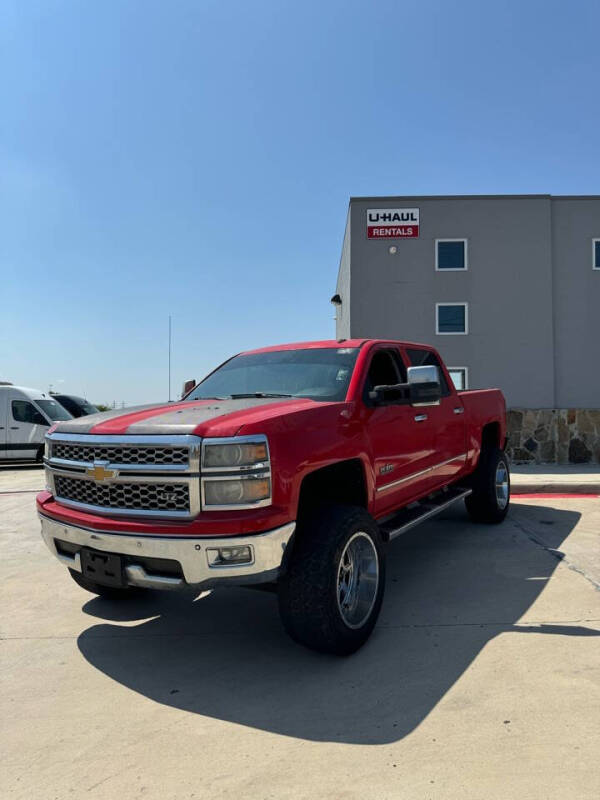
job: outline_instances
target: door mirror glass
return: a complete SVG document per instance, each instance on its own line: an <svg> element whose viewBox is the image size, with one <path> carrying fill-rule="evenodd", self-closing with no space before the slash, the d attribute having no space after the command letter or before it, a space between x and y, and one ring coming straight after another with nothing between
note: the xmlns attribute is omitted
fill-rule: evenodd
<svg viewBox="0 0 600 800"><path fill-rule="evenodd" d="M438 367L434 366L417 366L408 368L408 380L411 405L436 405L440 403L441 395L441 390L440 375Z"/></svg>

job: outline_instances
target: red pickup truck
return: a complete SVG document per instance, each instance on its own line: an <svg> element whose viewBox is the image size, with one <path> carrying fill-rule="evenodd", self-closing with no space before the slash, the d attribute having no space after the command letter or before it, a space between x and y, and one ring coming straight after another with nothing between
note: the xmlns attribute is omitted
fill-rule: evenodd
<svg viewBox="0 0 600 800"><path fill-rule="evenodd" d="M508 460L505 455L505 401L499 389L457 392L437 352L427 345L383 340L337 340L277 346L238 354L207 375L181 402L125 409L60 422L47 433L45 460L48 489L36 497L44 541L82 588L117 599L147 589L208 588L228 584L276 585L282 622L293 640L321 651L347 655L365 643L376 622L384 594L386 550L389 541L463 497L473 520L499 524L508 511L510 488Z"/></svg>

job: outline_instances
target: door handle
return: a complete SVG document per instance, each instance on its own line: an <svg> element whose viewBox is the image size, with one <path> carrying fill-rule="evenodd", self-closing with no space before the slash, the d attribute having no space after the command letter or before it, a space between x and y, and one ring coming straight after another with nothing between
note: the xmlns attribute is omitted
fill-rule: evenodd
<svg viewBox="0 0 600 800"><path fill-rule="evenodd" d="M10 429L13 430L18 430L20 429L19 426L11 426Z"/></svg>
<svg viewBox="0 0 600 800"><path fill-rule="evenodd" d="M455 407L453 410L454 414L463 414L464 412L464 408L462 407Z"/></svg>
<svg viewBox="0 0 600 800"><path fill-rule="evenodd" d="M420 422L424 421L428 419L428 415L426 414L419 414L414 417L414 419L416 422Z"/></svg>

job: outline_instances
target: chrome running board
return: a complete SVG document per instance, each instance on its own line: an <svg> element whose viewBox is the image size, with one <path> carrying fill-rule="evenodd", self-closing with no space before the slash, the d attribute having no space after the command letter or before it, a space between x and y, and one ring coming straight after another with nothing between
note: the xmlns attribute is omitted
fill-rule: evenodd
<svg viewBox="0 0 600 800"><path fill-rule="evenodd" d="M406 508L380 525L380 529L385 541L390 541L407 532L426 520L433 517L453 504L471 494L473 490L456 487L440 494L431 500L421 501L412 508Z"/></svg>

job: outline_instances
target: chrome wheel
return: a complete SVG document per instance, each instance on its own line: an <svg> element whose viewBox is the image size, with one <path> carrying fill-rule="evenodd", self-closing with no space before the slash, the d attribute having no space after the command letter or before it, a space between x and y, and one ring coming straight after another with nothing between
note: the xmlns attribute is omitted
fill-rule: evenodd
<svg viewBox="0 0 600 800"><path fill-rule="evenodd" d="M348 541L342 553L338 568L337 585L337 600L339 610L345 624L350 628L355 629L361 627L368 619L376 600L379 581L379 564L377 552L374 544L370 537L364 532L357 532Z"/></svg>
<svg viewBox="0 0 600 800"><path fill-rule="evenodd" d="M507 506L509 497L509 485L508 470L506 464L501 460L498 464L496 470L495 484L497 505L500 510L502 510Z"/></svg>

